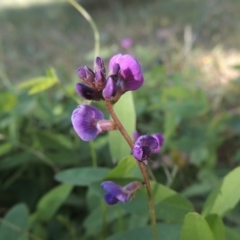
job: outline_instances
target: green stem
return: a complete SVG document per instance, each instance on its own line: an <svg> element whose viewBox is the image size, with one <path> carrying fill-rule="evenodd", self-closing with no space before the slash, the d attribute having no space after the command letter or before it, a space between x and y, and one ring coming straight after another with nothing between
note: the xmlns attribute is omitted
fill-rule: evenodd
<svg viewBox="0 0 240 240"><path fill-rule="evenodd" d="M152 227L153 227L154 239L156 240L160 239L158 237L158 233L157 229L156 220L155 210L152 192L151 189L150 183L147 172L146 167L144 164L144 163L137 161L139 167L143 176L145 182L148 195L149 204L150 212ZM131 138L128 134L116 115L112 105L110 101L105 101L105 105L110 115L115 123L117 127L117 128L125 139L129 145L132 150L134 146L134 143Z"/></svg>
<svg viewBox="0 0 240 240"><path fill-rule="evenodd" d="M78 3L74 0L68 0L70 4L72 4L75 8L75 9L79 11L82 15L89 23L93 31L95 43L95 56L96 58L99 54L100 46L100 36L99 32L95 23L87 11Z"/></svg>
<svg viewBox="0 0 240 240"><path fill-rule="evenodd" d="M157 182L157 180L154 175L151 168L149 167L151 166L147 166L148 174L153 181L156 182Z"/></svg>
<svg viewBox="0 0 240 240"><path fill-rule="evenodd" d="M101 236L103 240L106 239L107 231L106 233L107 227L107 208L106 204L102 199L101 201L102 217L102 236Z"/></svg>
<svg viewBox="0 0 240 240"><path fill-rule="evenodd" d="M89 144L90 144L90 148L92 161L92 165L93 167L97 167L97 158L94 146L94 142L92 141L90 141Z"/></svg>

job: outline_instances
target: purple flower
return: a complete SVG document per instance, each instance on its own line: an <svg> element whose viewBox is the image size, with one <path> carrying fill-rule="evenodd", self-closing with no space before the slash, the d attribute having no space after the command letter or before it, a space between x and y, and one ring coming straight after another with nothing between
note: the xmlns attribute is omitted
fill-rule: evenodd
<svg viewBox="0 0 240 240"><path fill-rule="evenodd" d="M109 120L105 120L104 117L103 113L94 107L93 106L82 104L84 105L79 105L73 112L71 118L72 124L75 131L82 140L87 141L93 140L99 133L106 131L115 130L116 128L114 122L113 122Z"/></svg>
<svg viewBox="0 0 240 240"><path fill-rule="evenodd" d="M123 187L111 181L106 181L101 184L101 187L107 192L104 197L107 204L111 205L115 204L119 201L125 203L129 201L134 198L135 193L139 188L143 186L143 183L138 182L136 181L132 182L127 185Z"/></svg>
<svg viewBox="0 0 240 240"><path fill-rule="evenodd" d="M144 80L142 70L140 65L134 57L127 55L117 54L110 59L109 66L109 73L106 79L106 71L105 66L103 61L100 57L96 57L94 67L94 71L86 66L78 68L78 75L83 81L86 85L80 83L76 84L76 90L78 94L86 99L91 100L99 101L104 99L109 100L113 103L117 102L121 95L127 91L131 91L136 90L142 86Z"/></svg>
<svg viewBox="0 0 240 240"><path fill-rule="evenodd" d="M155 134L150 135L155 138L157 140L158 144L158 148L152 152L156 153L160 152L161 148L164 143L164 139L163 135L159 133L155 133ZM133 133L133 141L136 142L137 140L140 136L140 135L136 129Z"/></svg>
<svg viewBox="0 0 240 240"><path fill-rule="evenodd" d="M116 65L117 64L119 64L120 68L119 76L117 80L117 85L119 85L122 89L123 93L127 91L131 91L136 90L141 87L144 81L142 70L140 65L136 59L130 55L126 54L127 55L117 54L110 59L109 67L110 73Z"/></svg>
<svg viewBox="0 0 240 240"><path fill-rule="evenodd" d="M137 140L140 136L140 135L136 129L133 133L133 141L136 142Z"/></svg>
<svg viewBox="0 0 240 240"><path fill-rule="evenodd" d="M154 137L147 135L142 135L137 139L135 143L132 151L133 155L138 161L143 162L147 165L147 161L150 156L150 154L156 150L159 146L158 142Z"/></svg>
<svg viewBox="0 0 240 240"><path fill-rule="evenodd" d="M116 96L117 91L117 87L116 83L112 77L109 77L106 85L102 92L102 95L104 99L109 100L110 100Z"/></svg>
<svg viewBox="0 0 240 240"><path fill-rule="evenodd" d="M79 95L88 100L94 100L96 101L104 99L102 97L102 92L94 89L95 88L92 88L81 83L77 83L75 86L76 91Z"/></svg>
<svg viewBox="0 0 240 240"><path fill-rule="evenodd" d="M164 138L162 134L158 133L156 133L152 135L157 141L158 143L158 148L153 151L155 153L161 152L160 151L162 146L164 142Z"/></svg>
<svg viewBox="0 0 240 240"><path fill-rule="evenodd" d="M131 48L133 44L133 40L130 38L124 38L123 40L122 38L121 45L122 47L126 49Z"/></svg>
<svg viewBox="0 0 240 240"><path fill-rule="evenodd" d="M76 90L79 95L86 99L91 100L100 101L98 100L103 100L102 93L102 91L106 84L106 71L103 60L99 57L96 57L95 62L94 71L88 67L87 66L78 68L78 74L79 78L83 80L83 81L86 85L79 83L76 84Z"/></svg>

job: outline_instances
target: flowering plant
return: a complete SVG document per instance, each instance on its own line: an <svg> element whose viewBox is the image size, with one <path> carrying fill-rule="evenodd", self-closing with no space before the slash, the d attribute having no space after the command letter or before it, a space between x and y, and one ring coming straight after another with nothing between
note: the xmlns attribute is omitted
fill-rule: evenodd
<svg viewBox="0 0 240 240"><path fill-rule="evenodd" d="M106 191L105 200L107 204L112 205L117 203L120 201L125 203L133 199L135 192L143 186L146 186L148 194L150 211L154 233L156 240L158 235L156 227L156 220L152 193L145 165L147 165L150 158L150 154L159 152L164 140L162 134L146 135L139 136L138 132L134 132L134 139L132 140L118 118L114 111L113 105L118 101L125 92L137 90L143 85L144 79L142 69L137 60L132 55L127 55L117 54L110 59L109 66L109 72L107 76L104 62L100 57L96 57L95 62L94 71L87 66L78 68L78 75L84 83L77 83L75 87L78 94L82 97L88 100L99 101L103 100L109 113L113 120L104 119L103 113L96 108L92 106L84 104L78 106L73 112L71 118L74 130L83 141L89 141L95 139L99 133L108 131L119 130L122 135L130 146L132 154L137 161L143 177L144 182L133 181L123 187L111 181L106 181L102 182L101 187Z"/></svg>

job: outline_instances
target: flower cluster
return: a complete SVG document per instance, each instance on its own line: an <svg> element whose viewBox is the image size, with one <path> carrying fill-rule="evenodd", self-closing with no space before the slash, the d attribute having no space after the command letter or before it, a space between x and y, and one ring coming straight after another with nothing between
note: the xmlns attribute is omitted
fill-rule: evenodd
<svg viewBox="0 0 240 240"><path fill-rule="evenodd" d="M129 55L117 54L110 59L109 66L109 73L107 77L106 72L104 61L99 57L96 58L95 61L94 71L87 66L78 68L78 76L82 79L85 84L81 83L77 83L75 87L78 94L84 98L89 100L93 100L97 101L102 100L108 100L114 103L121 97L121 95L128 91L132 91L136 90L142 86L144 80L140 64L138 63L136 59Z"/></svg>
<svg viewBox="0 0 240 240"><path fill-rule="evenodd" d="M82 79L84 83L77 83L75 87L78 94L88 100L93 100L97 101L102 100L110 102L112 104L116 103L123 94L128 91L133 91L139 89L142 85L144 80L142 70L140 65L134 57L128 55L117 54L110 59L109 66L109 72L107 76L103 60L99 56L95 60L94 71L87 66L78 68L78 76ZM117 127L114 121L104 119L104 114L96 108L90 105L82 104L75 109L72 114L71 119L74 130L83 141L90 141L96 138L98 134L108 131L117 130ZM147 164L151 153L155 153L159 152L165 140L161 134L145 135L140 136L136 131L134 134L134 146L132 150L132 154L137 161ZM123 187L111 181L105 181L100 186L106 191L105 200L110 205L115 204L120 201L124 203L133 199L136 191L144 184L136 181L130 183Z"/></svg>

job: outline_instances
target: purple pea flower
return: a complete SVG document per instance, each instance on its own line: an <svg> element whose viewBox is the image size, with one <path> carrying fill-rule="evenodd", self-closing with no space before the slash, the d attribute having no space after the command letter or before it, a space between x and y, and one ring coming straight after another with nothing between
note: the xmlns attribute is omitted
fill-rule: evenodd
<svg viewBox="0 0 240 240"><path fill-rule="evenodd" d="M142 70L140 65L135 58L129 55L127 55L117 54L110 59L109 68L109 77L107 78L107 82L105 87L103 90L103 97L105 100L109 100L113 103L117 102L121 95L128 91L131 91L136 90L142 86L144 80Z"/></svg>
<svg viewBox="0 0 240 240"><path fill-rule="evenodd" d="M72 124L75 131L78 135L83 141L88 141L92 140L100 133L107 131L115 130L116 128L114 122L109 120L105 120L104 117L103 113L94 107L93 106L82 104L84 105L79 105L73 112L71 118Z"/></svg>
<svg viewBox="0 0 240 240"><path fill-rule="evenodd" d="M133 155L138 161L143 162L147 165L147 161L150 156L150 154L156 150L159 146L158 141L154 137L147 135L143 135L139 137L134 144L134 146L132 152Z"/></svg>
<svg viewBox="0 0 240 240"><path fill-rule="evenodd" d="M142 70L140 65L136 59L130 55L126 54L127 55L117 54L110 59L109 66L110 72L111 72L115 65L119 63L120 69L118 83L121 87L123 92L136 90L141 87L144 81Z"/></svg>
<svg viewBox="0 0 240 240"><path fill-rule="evenodd" d="M94 72L93 70L86 66L84 67L80 67L78 70L78 74L79 78L83 80L83 81L86 85L79 83L76 84L75 88L78 94L84 98L90 100L94 100L96 101L103 100L102 93L102 91L106 84L106 71L103 60L99 57L96 57L95 61Z"/></svg>
<svg viewBox="0 0 240 240"><path fill-rule="evenodd" d="M164 142L164 138L162 134L158 133L153 134L151 136L155 138L157 140L158 144L158 148L152 152L156 153L160 152L162 146ZM137 132L139 131L134 131L133 134L133 141L136 142L137 140L140 136L141 135Z"/></svg>
<svg viewBox="0 0 240 240"><path fill-rule="evenodd" d="M106 181L101 184L101 187L107 192L104 197L107 204L112 205L113 205L120 201L124 203L125 203L133 199L137 190L145 184L135 181L130 183L123 187L122 186L117 184L112 181Z"/></svg>

